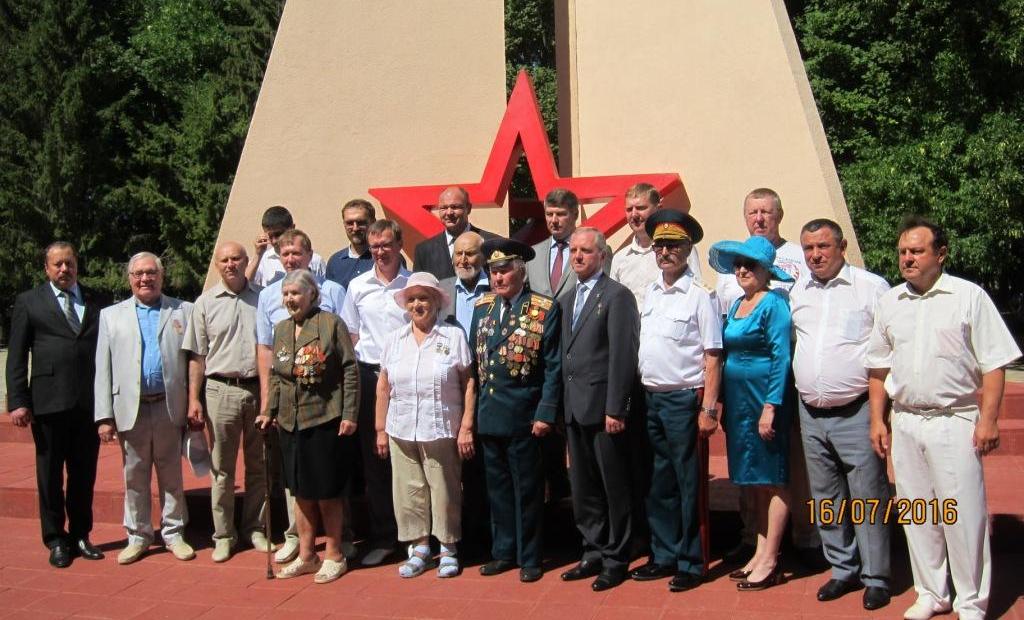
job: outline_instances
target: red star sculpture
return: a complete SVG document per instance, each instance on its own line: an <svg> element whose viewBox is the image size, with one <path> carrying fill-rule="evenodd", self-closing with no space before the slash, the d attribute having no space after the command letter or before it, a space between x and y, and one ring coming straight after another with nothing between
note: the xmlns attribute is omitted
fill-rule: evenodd
<svg viewBox="0 0 1024 620"><path fill-rule="evenodd" d="M654 186L663 197L683 185L677 173L661 173L562 178L558 174L533 85L525 71L520 71L493 144L480 181L476 183L451 183L421 186L372 188L368 190L399 222L414 242L431 237L443 231L442 223L431 212L441 192L448 187L459 185L467 190L476 208L495 208L504 203L515 168L521 156L525 153L535 188L541 198L552 189L560 187L574 191L582 204L607 203L585 220L583 225L595 227L609 236L625 224L624 205L624 192L635 183L645 182ZM511 203L510 217L524 217L532 215L530 203Z"/></svg>

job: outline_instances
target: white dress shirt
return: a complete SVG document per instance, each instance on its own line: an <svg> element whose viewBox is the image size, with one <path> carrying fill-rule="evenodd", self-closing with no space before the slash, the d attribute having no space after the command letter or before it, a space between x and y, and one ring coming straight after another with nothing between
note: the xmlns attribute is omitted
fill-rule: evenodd
<svg viewBox="0 0 1024 620"><path fill-rule="evenodd" d="M639 245L634 237L630 244L620 249L613 255L608 276L623 285L632 292L636 299L638 308L643 308L645 295L650 285L661 277L662 273L651 246L644 248ZM687 265L696 280L701 280L701 268L699 256L696 246L693 246L687 260Z"/></svg>
<svg viewBox="0 0 1024 620"><path fill-rule="evenodd" d="M905 283L894 287L879 299L867 357L867 368L889 368L885 387L896 408L922 412L939 409L977 406L982 374L1003 367L1022 355L992 300L979 286L944 272L930 290L923 294L916 293Z"/></svg>
<svg viewBox="0 0 1024 620"><path fill-rule="evenodd" d="M774 265L794 278L797 282L807 277L807 268L802 249L798 244L787 241L777 248ZM739 285L734 274L719 274L716 286L722 316L728 315L732 304L744 294L742 289ZM776 280L771 280L768 285L772 289L788 291L794 286L795 282L784 282Z"/></svg>
<svg viewBox="0 0 1024 620"><path fill-rule="evenodd" d="M695 281L689 268L673 286L666 286L661 276L651 284L646 294L641 317L639 355L639 369L642 383L649 391L662 392L698 388L704 385L705 350L722 349L722 321L714 291Z"/></svg>
<svg viewBox="0 0 1024 620"><path fill-rule="evenodd" d="M387 373L390 386L390 398L385 429L388 435L399 440L424 442L456 437L460 426L464 407L462 379L468 371L471 361L467 340L461 327L438 322L421 344L417 345L410 323L392 332L382 347L380 365Z"/></svg>
<svg viewBox="0 0 1024 620"><path fill-rule="evenodd" d="M832 408L850 403L867 391L868 375L865 361L877 300L890 288L883 278L846 263L836 276L826 283L822 283L812 277L808 277L796 283L790 291L790 304L796 343L793 365L797 388L803 401L813 407Z"/></svg>
<svg viewBox="0 0 1024 620"><path fill-rule="evenodd" d="M85 306L79 285L75 283L68 293L66 293L59 288L51 281L50 285L63 314L65 303L63 295L70 293L74 310L78 316L80 323L84 318Z"/></svg>
<svg viewBox="0 0 1024 620"><path fill-rule="evenodd" d="M283 279L278 280L260 291L256 312L256 341L258 345L273 346L273 327L281 321L287 319L290 315L283 305L282 293ZM319 306L321 310L339 314L346 296L346 290L341 285L314 274L314 278L317 282L320 289Z"/></svg>
<svg viewBox="0 0 1024 620"><path fill-rule="evenodd" d="M261 257L257 268L250 282L261 287L266 287L283 278L286 272L276 250L272 245L268 245ZM308 269L308 270L320 279L324 278L326 266L322 257L314 251Z"/></svg>
<svg viewBox="0 0 1024 620"><path fill-rule="evenodd" d="M340 316L347 325L350 334L358 335L358 340L354 348L358 361L367 364L381 364L381 350L389 335L409 322L405 310L397 304L394 298L395 293L405 287L410 272L404 268L400 268L395 278L389 283L385 283L378 279L376 267L351 280Z"/></svg>

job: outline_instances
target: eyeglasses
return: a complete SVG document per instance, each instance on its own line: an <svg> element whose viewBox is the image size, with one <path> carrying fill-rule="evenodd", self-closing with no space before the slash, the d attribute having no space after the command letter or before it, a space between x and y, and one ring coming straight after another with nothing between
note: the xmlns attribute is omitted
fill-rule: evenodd
<svg viewBox="0 0 1024 620"><path fill-rule="evenodd" d="M159 274L159 270L152 269L150 270L138 270L130 272L129 275L135 279L141 279L147 276L151 277L155 277Z"/></svg>
<svg viewBox="0 0 1024 620"><path fill-rule="evenodd" d="M451 211L458 212L466 210L467 206L462 204L453 204L451 205L438 206L434 209L439 212Z"/></svg>
<svg viewBox="0 0 1024 620"><path fill-rule="evenodd" d="M664 241L657 241L652 244L653 250L658 251L667 250L671 252L682 251L683 247L689 245L687 242L682 242L674 241L670 242Z"/></svg>
<svg viewBox="0 0 1024 620"><path fill-rule="evenodd" d="M757 261L749 258L743 257L735 257L733 264L733 269L736 270L740 268L746 269L748 271L752 271L761 264Z"/></svg>

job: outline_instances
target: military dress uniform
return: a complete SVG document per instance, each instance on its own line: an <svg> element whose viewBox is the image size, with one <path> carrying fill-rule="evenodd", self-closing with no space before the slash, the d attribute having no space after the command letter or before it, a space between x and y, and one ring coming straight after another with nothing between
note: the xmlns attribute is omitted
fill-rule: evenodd
<svg viewBox="0 0 1024 620"><path fill-rule="evenodd" d="M560 311L551 298L532 292L526 286L510 301L489 292L475 304L469 341L474 350L474 366L479 388L477 407L477 432L481 439L492 522L492 555L495 560L514 561L523 568L539 568L542 560L541 545L544 486L540 440L532 435L533 421L554 424L561 399L560 354Z"/></svg>

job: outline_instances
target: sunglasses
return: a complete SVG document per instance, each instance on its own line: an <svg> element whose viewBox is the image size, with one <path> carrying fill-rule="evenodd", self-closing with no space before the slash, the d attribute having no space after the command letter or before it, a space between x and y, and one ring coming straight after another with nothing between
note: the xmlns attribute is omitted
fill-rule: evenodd
<svg viewBox="0 0 1024 620"><path fill-rule="evenodd" d="M733 264L733 269L735 270L740 268L744 268L748 271L752 271L761 264L757 261L749 258L743 257L735 257Z"/></svg>

